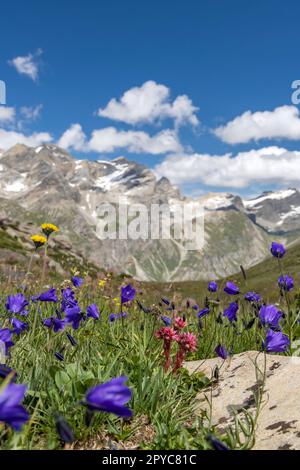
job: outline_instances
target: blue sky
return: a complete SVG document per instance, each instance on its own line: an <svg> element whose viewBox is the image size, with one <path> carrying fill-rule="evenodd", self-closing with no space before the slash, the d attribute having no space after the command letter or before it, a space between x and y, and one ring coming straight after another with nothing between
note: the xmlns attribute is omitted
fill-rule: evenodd
<svg viewBox="0 0 300 470"><path fill-rule="evenodd" d="M4 148L18 140L36 143L45 140L62 143L77 157L95 159L112 158L122 155L155 168L159 175L165 174L187 193L197 195L204 191L230 191L251 195L266 189L299 185L300 158L298 154L300 135L299 107L291 102L291 83L300 78L298 52L300 43L299 24L300 5L298 1L194 0L138 1L134 0L102 2L69 0L46 2L13 0L1 6L0 53L0 79L5 81L7 88L7 103L0 113L0 148ZM149 112L136 113L136 96L141 100L150 100ZM129 104L124 107L119 99L129 90ZM113 112L106 106L114 97L116 105ZM183 96L182 107L174 105L177 97ZM71 127L72 133L61 137ZM93 131L100 131L95 137L91 139ZM248 110L251 114L240 118Z"/></svg>

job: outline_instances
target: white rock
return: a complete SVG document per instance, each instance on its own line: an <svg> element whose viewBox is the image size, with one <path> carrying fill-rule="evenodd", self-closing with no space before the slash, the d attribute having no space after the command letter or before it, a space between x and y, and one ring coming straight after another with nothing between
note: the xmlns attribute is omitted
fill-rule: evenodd
<svg viewBox="0 0 300 470"><path fill-rule="evenodd" d="M254 449L300 449L300 402L299 398L300 382L300 357L290 357L278 355L266 355L266 377L262 399L262 405L258 417ZM212 424L216 425L220 433L225 433L227 428L233 421L234 411L243 419L243 407L254 416L256 408L253 404L254 391L259 387L254 364L256 357L259 368L263 371L264 361L264 354L254 351L233 355L230 361L226 360L222 367L223 360L219 358L209 359L205 361L194 361L184 364L190 372L201 371L211 378L215 366L221 367L219 381L213 386L200 393L197 398L196 409L198 414L210 413L208 401L211 399Z"/></svg>

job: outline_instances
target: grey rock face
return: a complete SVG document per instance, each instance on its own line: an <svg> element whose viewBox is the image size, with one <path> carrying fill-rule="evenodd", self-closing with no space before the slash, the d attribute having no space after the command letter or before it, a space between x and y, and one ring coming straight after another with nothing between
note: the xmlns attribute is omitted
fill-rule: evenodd
<svg viewBox="0 0 300 470"><path fill-rule="evenodd" d="M258 224L270 233L286 234L292 232L300 231L300 192L296 189L289 189L275 192L265 192L257 198L243 202L248 212Z"/></svg>

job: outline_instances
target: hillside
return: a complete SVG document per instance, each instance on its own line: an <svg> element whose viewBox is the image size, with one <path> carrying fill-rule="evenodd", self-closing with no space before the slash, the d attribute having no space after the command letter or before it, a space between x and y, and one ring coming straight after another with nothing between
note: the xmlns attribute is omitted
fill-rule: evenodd
<svg viewBox="0 0 300 470"><path fill-rule="evenodd" d="M237 283L241 288L242 292L254 291L261 294L266 302L271 301L278 302L278 296L279 292L277 284L278 277L280 276L280 268L277 260L269 255L266 259L252 267L246 269L246 282L244 279L242 272L240 271L233 275L218 280L221 292L227 280L231 280ZM150 299L157 297L159 295L171 298L175 297L180 300L191 298L204 302L205 298L208 294L206 281L198 281L196 282L168 283L146 283L144 287ZM282 267L283 273L289 274L294 278L296 287L292 294L300 294L300 243L298 242L289 247L282 261Z"/></svg>
<svg viewBox="0 0 300 470"><path fill-rule="evenodd" d="M1 217L21 225L24 218L29 223L40 223L46 220L54 223L59 226L65 242L77 253L99 269L113 270L127 273L142 281L184 281L223 277L236 272L241 264L247 267L254 265L266 256L271 236L266 229L255 222L253 213L249 213L240 197L229 193L208 194L192 201L196 206L205 210L205 243L202 250L187 251L181 240L175 239L128 239L104 240L99 235L97 228L100 220L99 209L103 203L110 203L116 206L121 198L128 206L141 203L149 210L153 204L166 204L173 213L175 205L191 202L191 199L186 197L164 177L158 180L153 172L145 166L121 157L114 160L78 160L56 145L46 145L34 148L23 145L17 145L0 155L0 177ZM289 237L288 233L283 233L282 237Z"/></svg>
<svg viewBox="0 0 300 470"><path fill-rule="evenodd" d="M18 223L16 219L12 219L1 217L1 213L8 203L0 199L0 278L3 282L8 283L12 282L18 284L23 281L28 269L31 257L32 261L30 270L32 279L36 279L36 274L40 275L41 270L43 263L43 250L35 252L34 247L30 240L31 235L39 232L38 222L32 213L21 210L23 209L14 204L12 208L12 213L17 210L18 219L23 221ZM59 235L50 239L49 245L48 256L46 262L46 271L51 282L63 280L67 276L69 276L71 270L78 268L83 272L87 272L92 275L96 275L99 270L95 265L88 261L80 251L74 251L72 247L65 237Z"/></svg>
<svg viewBox="0 0 300 470"><path fill-rule="evenodd" d="M237 272L241 263L247 270L266 258L270 242L275 238L289 244L299 240L300 194L296 189L264 193L258 198L246 201L231 193L208 193L194 200L182 195L177 187L173 186L167 178L156 179L154 172L145 166L121 157L111 160L78 160L62 149L54 145L46 145L35 148L18 145L0 154L0 218L2 222L2 265L16 258L20 261L30 247L26 241L39 224L46 221L55 223L61 228L56 243L62 243L62 250L70 265L73 257L98 269L126 273L141 281L152 282L182 282L224 278ZM185 250L185 243L171 235L169 239L152 239L148 237L135 239L102 239L98 229L103 205L108 203L117 208L121 198L126 207L142 203L149 215L152 205L167 206L172 214L178 205L192 202L198 208L204 210L204 246L198 250ZM8 241L11 236L23 244L24 254L17 250L17 243ZM14 233L13 226L19 229ZM176 227L173 222L172 233ZM127 225L133 219L128 218Z"/></svg>

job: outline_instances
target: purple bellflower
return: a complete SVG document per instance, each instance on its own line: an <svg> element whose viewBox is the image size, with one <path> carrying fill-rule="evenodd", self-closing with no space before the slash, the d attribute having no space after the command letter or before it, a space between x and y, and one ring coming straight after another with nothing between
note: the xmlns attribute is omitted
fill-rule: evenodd
<svg viewBox="0 0 300 470"><path fill-rule="evenodd" d="M225 292L229 295L235 295L239 294L239 287L232 282L230 281L228 281L225 286L224 291Z"/></svg>
<svg viewBox="0 0 300 470"><path fill-rule="evenodd" d="M259 313L259 317L260 321L263 326L267 326L273 329L278 329L279 327L279 321L281 320L282 316L282 312L278 310L276 306L272 305L263 305L260 309Z"/></svg>
<svg viewBox="0 0 300 470"><path fill-rule="evenodd" d="M121 302L122 304L127 302L130 301L134 300L136 294L136 290L129 284L127 286L123 286L121 289Z"/></svg>
<svg viewBox="0 0 300 470"><path fill-rule="evenodd" d="M125 384L127 377L122 377L114 378L106 383L93 387L87 391L84 404L88 407L89 410L106 412L115 414L120 417L127 418L132 416L132 411L124 405L132 398L132 392Z"/></svg>
<svg viewBox="0 0 300 470"><path fill-rule="evenodd" d="M232 302L224 311L223 316L227 317L230 322L238 320L236 315L239 307L237 302Z"/></svg>
<svg viewBox="0 0 300 470"><path fill-rule="evenodd" d="M93 305L88 306L86 312L87 310L87 317L92 318L95 320L98 320L100 317L100 313L98 308L96 304L91 304Z"/></svg>
<svg viewBox="0 0 300 470"><path fill-rule="evenodd" d="M284 245L277 242L272 242L270 249L272 256L278 258L282 258L285 254L286 251Z"/></svg>
<svg viewBox="0 0 300 470"><path fill-rule="evenodd" d="M284 334L280 331L276 332L271 329L267 331L265 343L264 341L263 346L265 348L266 352L285 352L288 348L290 344L290 342L288 336Z"/></svg>
<svg viewBox="0 0 300 470"><path fill-rule="evenodd" d="M0 422L2 421L17 431L20 431L22 427L29 419L29 415L27 411L21 403L23 401L24 397L27 387L26 385L17 385L13 383L9 383L0 394Z"/></svg>
<svg viewBox="0 0 300 470"><path fill-rule="evenodd" d="M26 298L22 293L19 293L15 295L10 295L7 297L6 306L7 311L13 314L23 315L27 315L28 313L29 312L25 309L29 304Z"/></svg>

